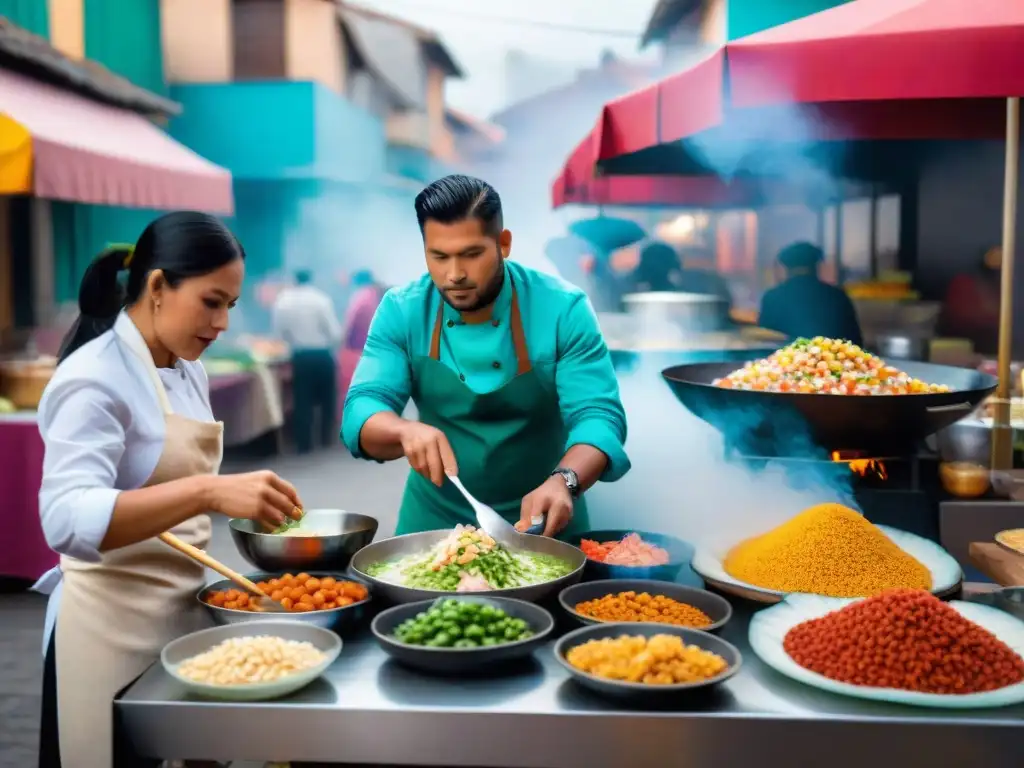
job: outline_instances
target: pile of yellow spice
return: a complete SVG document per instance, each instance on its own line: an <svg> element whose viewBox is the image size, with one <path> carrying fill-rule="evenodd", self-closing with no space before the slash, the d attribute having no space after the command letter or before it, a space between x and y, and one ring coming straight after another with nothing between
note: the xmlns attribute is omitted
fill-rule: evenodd
<svg viewBox="0 0 1024 768"><path fill-rule="evenodd" d="M839 504L822 504L810 508L769 532L736 545L725 558L724 569L733 577L752 586L788 593L796 592L848 598L872 596L889 589L902 588L931 590L931 574L925 566L898 546L882 531L854 510Z"/></svg>

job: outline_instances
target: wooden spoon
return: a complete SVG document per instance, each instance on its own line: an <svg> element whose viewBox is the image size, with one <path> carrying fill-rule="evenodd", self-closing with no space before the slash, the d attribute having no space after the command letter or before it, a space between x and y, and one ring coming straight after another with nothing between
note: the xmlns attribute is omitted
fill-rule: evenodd
<svg viewBox="0 0 1024 768"><path fill-rule="evenodd" d="M261 611L272 613L288 613L287 609L269 596L257 585L249 579L221 563L205 552L187 543L170 533L166 532L158 536L162 541L176 550L227 578L259 598L256 602L257 608Z"/></svg>

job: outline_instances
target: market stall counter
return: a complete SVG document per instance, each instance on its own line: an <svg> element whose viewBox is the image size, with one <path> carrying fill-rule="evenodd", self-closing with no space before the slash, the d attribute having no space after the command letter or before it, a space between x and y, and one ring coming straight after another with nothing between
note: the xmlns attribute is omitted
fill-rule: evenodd
<svg viewBox="0 0 1024 768"><path fill-rule="evenodd" d="M157 663L115 701L120 768L138 757L220 760L280 760L347 765L518 767L523 768L652 768L684 764L695 768L749 765L848 768L919 765L1019 767L1024 726L1024 705L988 710L925 709L847 698L802 685L771 670L751 651L747 637L752 608L736 602L736 614L720 634L743 652L743 667L722 686L651 709L620 706L580 689L555 660L550 643L524 662L485 676L436 677L414 672L389 659L364 629L345 638L342 653L322 678L290 698L255 704L213 702L190 697Z"/></svg>
<svg viewBox="0 0 1024 768"><path fill-rule="evenodd" d="M34 410L0 415L0 460L4 464L0 475L0 523L0 578L10 578L32 582L58 563L59 557L47 544L41 527L38 509L38 495L42 477L43 445L38 429Z"/></svg>

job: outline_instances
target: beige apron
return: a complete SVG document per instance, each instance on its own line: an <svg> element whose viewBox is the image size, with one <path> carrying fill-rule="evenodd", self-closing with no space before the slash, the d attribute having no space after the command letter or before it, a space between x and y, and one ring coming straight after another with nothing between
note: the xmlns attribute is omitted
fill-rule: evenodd
<svg viewBox="0 0 1024 768"><path fill-rule="evenodd" d="M195 601L195 594L205 581L204 568L155 538L105 553L100 563L87 563L65 556L60 559L64 578L55 630L58 713L62 763L73 768L110 768L112 761L112 715L114 695L156 660L162 647L173 639L206 626L206 617ZM122 336L124 342L145 364L166 417L166 433L161 457L146 487L190 476L217 473L222 458L223 430L222 422L202 422L175 415L148 349L139 349L139 340ZM204 513L174 528L171 533L196 547L205 548L210 539L211 521Z"/></svg>

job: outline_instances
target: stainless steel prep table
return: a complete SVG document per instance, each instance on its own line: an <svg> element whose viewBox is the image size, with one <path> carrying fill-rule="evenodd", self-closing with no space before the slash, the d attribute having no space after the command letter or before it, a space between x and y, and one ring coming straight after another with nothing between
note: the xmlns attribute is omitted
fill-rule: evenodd
<svg viewBox="0 0 1024 768"><path fill-rule="evenodd" d="M189 699L159 665L152 667L115 702L119 722L114 738L131 745L133 753L162 758L221 760L238 759L399 766L473 766L477 768L629 768L773 766L788 768L879 768L927 765L936 768L1019 768L1024 762L1024 706L976 712L915 709L839 697L793 682L761 664L745 642L750 611L741 607L721 634L744 652L744 669L717 691L680 701L673 709L640 709L608 702L575 686L545 647L530 661L498 677L457 680L425 676L390 662L365 630L346 640L341 656L322 679L287 700L255 704L231 704Z"/></svg>

